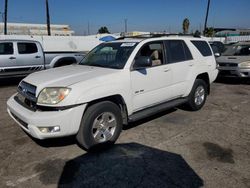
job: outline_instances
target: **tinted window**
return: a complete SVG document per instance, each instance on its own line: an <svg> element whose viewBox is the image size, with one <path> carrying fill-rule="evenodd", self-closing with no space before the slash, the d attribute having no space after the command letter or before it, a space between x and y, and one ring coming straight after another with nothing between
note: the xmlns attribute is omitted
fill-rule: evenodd
<svg viewBox="0 0 250 188"><path fill-rule="evenodd" d="M19 54L30 54L37 53L38 51L37 47L35 43L19 43L17 44L18 46L18 50Z"/></svg>
<svg viewBox="0 0 250 188"><path fill-rule="evenodd" d="M190 51L184 41L180 40L169 40L164 42L166 43L167 55L168 63L172 63L184 61L193 59Z"/></svg>
<svg viewBox="0 0 250 188"><path fill-rule="evenodd" d="M203 56L211 56L212 54L212 53L208 44L206 41L191 41L194 45L200 52Z"/></svg>
<svg viewBox="0 0 250 188"><path fill-rule="evenodd" d="M250 54L250 45L246 45L242 44L242 45L240 44L236 44L238 45L233 45L228 47L227 49L223 54L223 56L249 56Z"/></svg>
<svg viewBox="0 0 250 188"><path fill-rule="evenodd" d="M3 55L13 54L13 43L0 43L0 54Z"/></svg>

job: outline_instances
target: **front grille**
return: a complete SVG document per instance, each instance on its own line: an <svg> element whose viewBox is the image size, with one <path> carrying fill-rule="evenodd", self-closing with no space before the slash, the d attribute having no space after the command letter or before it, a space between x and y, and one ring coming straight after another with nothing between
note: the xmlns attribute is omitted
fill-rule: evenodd
<svg viewBox="0 0 250 188"><path fill-rule="evenodd" d="M220 76L237 76L237 74L231 71L227 70L220 70L219 73Z"/></svg>
<svg viewBox="0 0 250 188"><path fill-rule="evenodd" d="M36 111L37 110L37 106L36 103L26 98L20 94L18 93L14 98L15 101L24 107L32 111Z"/></svg>
<svg viewBox="0 0 250 188"><path fill-rule="evenodd" d="M23 81L19 84L18 88L18 92L26 98L31 101L36 102L36 86L33 85Z"/></svg>
<svg viewBox="0 0 250 188"><path fill-rule="evenodd" d="M32 111L36 111L36 100L37 102L36 95L36 86L33 85L23 81L19 84L18 89L18 93L14 98L16 102L17 102L24 107Z"/></svg>
<svg viewBox="0 0 250 188"><path fill-rule="evenodd" d="M218 62L219 66L226 67L238 67L238 64L236 63L219 63Z"/></svg>
<svg viewBox="0 0 250 188"><path fill-rule="evenodd" d="M15 119L16 120L24 127L27 129L28 129L28 124L19 118L14 114L11 112L11 114Z"/></svg>

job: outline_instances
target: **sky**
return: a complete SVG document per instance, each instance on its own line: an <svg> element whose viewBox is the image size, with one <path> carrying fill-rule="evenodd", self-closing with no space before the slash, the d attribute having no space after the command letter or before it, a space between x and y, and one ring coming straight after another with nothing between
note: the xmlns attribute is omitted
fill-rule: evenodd
<svg viewBox="0 0 250 188"><path fill-rule="evenodd" d="M125 31L125 19L127 19L127 23L128 31L157 31L178 32L182 32L182 22L184 18L188 18L190 21L190 31L193 31L203 29L207 4L207 0L121 0L49 0L50 14L52 24L67 24L79 35L88 34L88 23L89 25L90 33L95 34L101 26L107 26L112 33ZM250 28L250 0L211 0L208 22L208 27L217 27ZM29 23L46 23L45 10L45 0L8 0L9 4L8 13L8 22ZM0 13L4 12L4 0L0 0Z"/></svg>

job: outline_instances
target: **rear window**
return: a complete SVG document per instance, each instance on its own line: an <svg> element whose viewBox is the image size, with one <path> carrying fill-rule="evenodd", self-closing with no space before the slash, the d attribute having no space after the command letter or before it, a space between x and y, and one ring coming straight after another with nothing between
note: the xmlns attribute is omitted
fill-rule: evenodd
<svg viewBox="0 0 250 188"><path fill-rule="evenodd" d="M38 51L38 49L35 43L18 43L17 46L18 46L18 50L19 54L30 54L37 53Z"/></svg>
<svg viewBox="0 0 250 188"><path fill-rule="evenodd" d="M200 52L202 55L206 57L207 56L211 56L212 54L211 50L207 42L205 41L191 41L194 45Z"/></svg>
<svg viewBox="0 0 250 188"><path fill-rule="evenodd" d="M169 40L165 41L166 46L167 54L168 63L174 63L178 62L185 61L193 59L190 51L185 42L181 40Z"/></svg>
<svg viewBox="0 0 250 188"><path fill-rule="evenodd" d="M14 50L13 49L13 43L0 43L0 54L3 55L8 55L13 54Z"/></svg>

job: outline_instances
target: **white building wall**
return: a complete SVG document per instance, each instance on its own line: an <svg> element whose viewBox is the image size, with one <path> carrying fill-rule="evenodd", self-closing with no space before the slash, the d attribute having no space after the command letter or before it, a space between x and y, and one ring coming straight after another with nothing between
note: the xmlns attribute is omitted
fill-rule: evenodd
<svg viewBox="0 0 250 188"><path fill-rule="evenodd" d="M19 23L8 23L7 26L7 31L9 35L47 35L47 25L45 24L37 24ZM70 29L69 25L57 25L51 24L51 35L58 36L70 36L74 34L74 31ZM0 34L3 34L4 30L4 23L0 23Z"/></svg>

